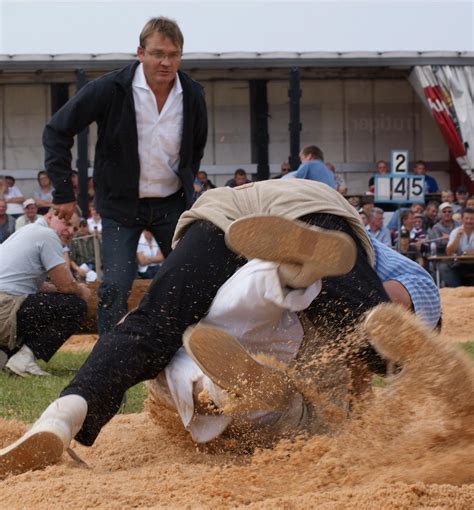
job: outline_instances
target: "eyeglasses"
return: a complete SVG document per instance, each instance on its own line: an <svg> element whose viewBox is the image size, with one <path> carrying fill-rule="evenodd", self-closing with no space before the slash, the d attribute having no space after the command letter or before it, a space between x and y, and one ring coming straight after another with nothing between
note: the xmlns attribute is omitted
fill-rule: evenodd
<svg viewBox="0 0 474 510"><path fill-rule="evenodd" d="M453 213L453 211L451 210L444 209L444 210L440 212L444 213Z"/></svg>
<svg viewBox="0 0 474 510"><path fill-rule="evenodd" d="M167 59L171 62L173 62L178 61L181 57L181 52L166 53L161 51L149 51L144 49L146 48L142 48L144 52L146 52L153 58L158 61L163 61Z"/></svg>

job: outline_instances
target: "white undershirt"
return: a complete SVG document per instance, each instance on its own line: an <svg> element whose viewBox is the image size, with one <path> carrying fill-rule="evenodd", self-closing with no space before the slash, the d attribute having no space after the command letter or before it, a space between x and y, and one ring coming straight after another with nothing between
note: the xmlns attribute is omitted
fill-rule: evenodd
<svg viewBox="0 0 474 510"><path fill-rule="evenodd" d="M161 111L159 113L155 96L146 81L143 69L143 64L139 64L135 72L132 84L135 107L138 138L138 151L140 167L139 194L140 198L151 197L166 197L178 191L182 186L181 181L177 174L183 125L183 111L182 88L178 75Z"/></svg>

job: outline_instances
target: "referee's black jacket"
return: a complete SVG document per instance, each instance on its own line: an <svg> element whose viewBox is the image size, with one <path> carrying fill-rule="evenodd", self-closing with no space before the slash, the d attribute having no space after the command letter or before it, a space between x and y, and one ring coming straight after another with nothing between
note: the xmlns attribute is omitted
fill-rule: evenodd
<svg viewBox="0 0 474 510"><path fill-rule="evenodd" d="M138 140L132 86L133 77L139 61L88 83L51 118L43 131L43 143L45 150L45 166L55 189L52 202L59 204L75 201L71 179L72 148L75 135L95 121L98 127L94 166L94 181L96 208L103 217L113 219L125 225L133 224L138 206L140 166L138 152ZM178 70L183 92L183 127L178 174L181 179L188 207L192 204L193 192L193 182L203 155L207 136L207 115L203 87L184 73Z"/></svg>

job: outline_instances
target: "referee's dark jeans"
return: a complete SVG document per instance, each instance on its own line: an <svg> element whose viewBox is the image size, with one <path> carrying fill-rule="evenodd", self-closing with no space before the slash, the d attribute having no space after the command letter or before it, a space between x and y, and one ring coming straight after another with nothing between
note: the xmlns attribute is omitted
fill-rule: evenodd
<svg viewBox="0 0 474 510"><path fill-rule="evenodd" d="M23 344L29 347L37 359L48 361L69 337L78 331L82 322L86 316L87 308L85 301L76 295L56 293L36 293L28 296L23 302L17 313L17 336Z"/></svg>
<svg viewBox="0 0 474 510"><path fill-rule="evenodd" d="M127 304L130 291L137 272L136 255L139 238L145 228L151 231L165 257L171 252L171 242L178 219L185 209L185 203L184 192L181 190L168 197L160 198L145 198L140 200L136 219L133 225L124 225L110 218L102 218L102 261L103 279L98 292L99 301L98 312L98 327L100 335L110 331L127 312Z"/></svg>
<svg viewBox="0 0 474 510"><path fill-rule="evenodd" d="M196 323L205 316L218 290L225 282L245 261L226 247L223 232L208 221L197 221L190 226L176 248L163 263L138 308L129 314L125 320L111 331L101 336L90 355L69 385L60 395L76 394L82 396L88 403L87 418L75 439L85 445L92 445L100 430L117 412L127 389L142 381L155 378L166 366L182 344L182 334L188 326ZM339 278L333 285L329 279L323 280L325 288L331 295L321 298L325 303L321 306L317 305L320 295L311 306L312 320L316 321L327 315L329 306L337 328L347 313L346 307L355 305L356 310L346 321L351 322L357 319L363 311L387 298L374 272L366 260L365 254L359 246L356 266L349 274ZM330 228L346 231L354 237L344 219L333 215L313 214L303 220ZM367 301L372 292L371 284L377 288L373 298Z"/></svg>

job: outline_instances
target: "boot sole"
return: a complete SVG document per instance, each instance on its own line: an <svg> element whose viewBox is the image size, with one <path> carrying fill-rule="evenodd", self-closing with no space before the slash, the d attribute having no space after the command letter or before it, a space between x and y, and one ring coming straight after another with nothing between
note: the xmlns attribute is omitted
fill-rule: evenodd
<svg viewBox="0 0 474 510"><path fill-rule="evenodd" d="M273 410L286 409L295 392L293 385L285 374L279 370L263 365L255 360L241 345L234 337L219 329L203 326L199 326L184 334L184 346L188 354L208 377L221 388L244 398L245 404L245 410Z"/></svg>
<svg viewBox="0 0 474 510"><path fill-rule="evenodd" d="M19 474L31 470L42 468L58 462L62 455L64 447L60 438L52 432L40 431L23 439L22 438L10 446L0 451L0 479L8 475Z"/></svg>
<svg viewBox="0 0 474 510"><path fill-rule="evenodd" d="M303 264L310 263L321 277L337 276L348 273L353 267L356 261L357 253L355 242L350 236L342 232L324 229L295 220L289 220L281 217L266 215L256 215L235 220L230 226L226 235L226 242L231 249L249 259L254 258L282 263Z"/></svg>

